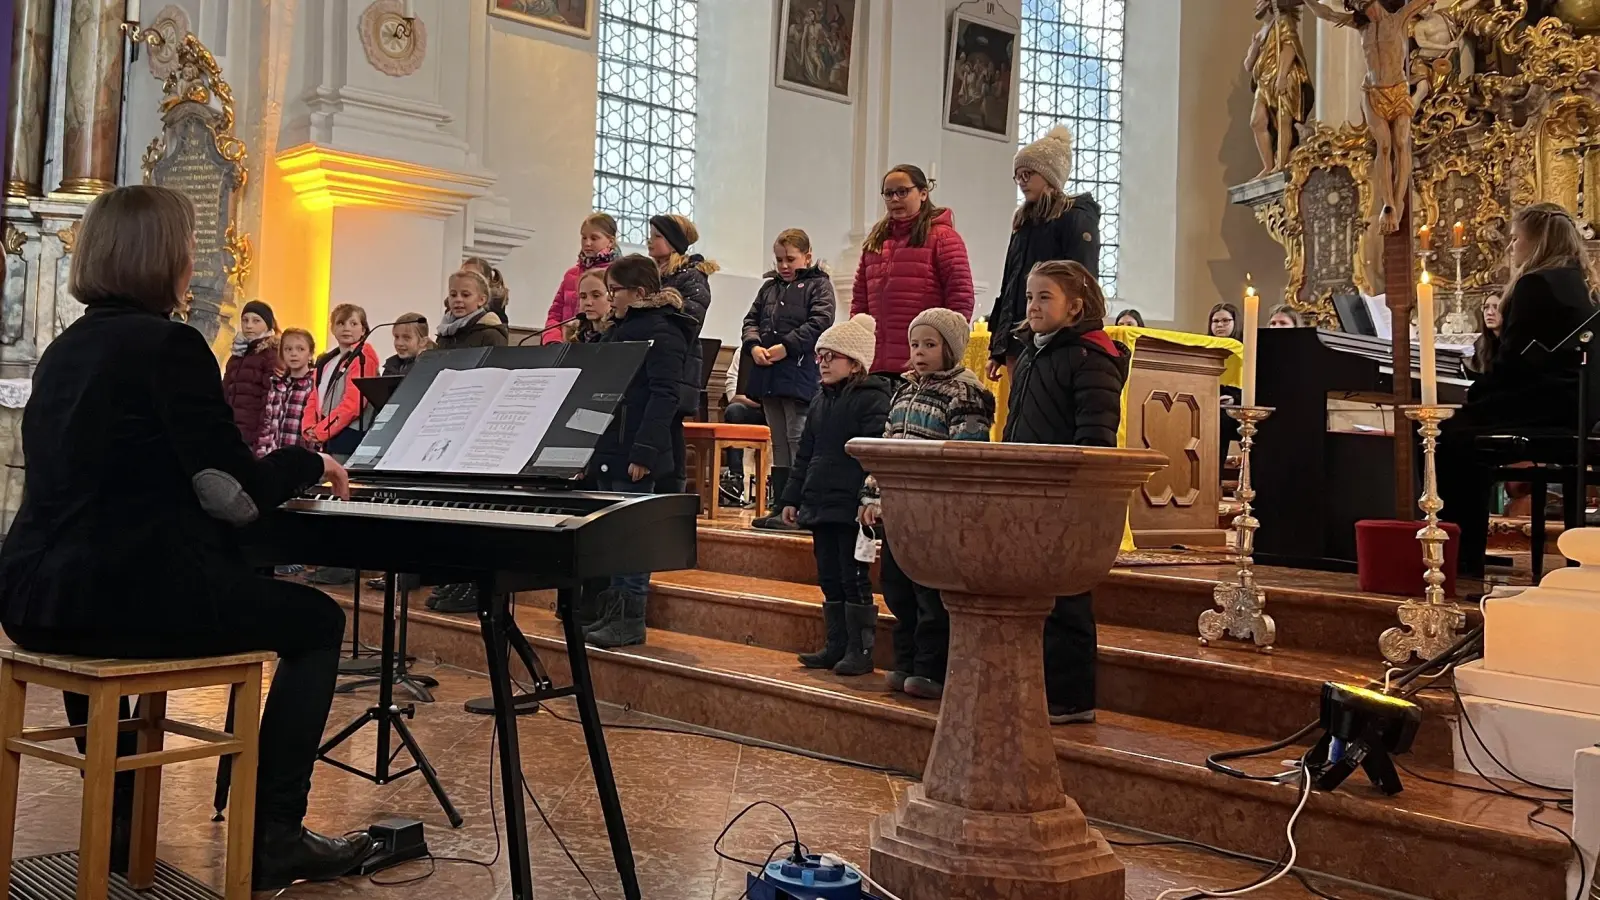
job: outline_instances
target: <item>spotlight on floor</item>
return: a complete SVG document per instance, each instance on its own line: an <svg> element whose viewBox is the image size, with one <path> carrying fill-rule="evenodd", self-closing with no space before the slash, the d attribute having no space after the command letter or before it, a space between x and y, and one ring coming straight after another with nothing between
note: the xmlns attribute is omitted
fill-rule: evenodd
<svg viewBox="0 0 1600 900"><path fill-rule="evenodd" d="M1402 784L1390 755L1409 752L1421 722L1421 709L1410 701L1357 686L1330 682L1323 685L1321 700L1321 726L1325 733L1308 756L1307 765L1316 778L1316 788L1326 791L1334 790L1359 766L1375 786L1388 796L1401 792Z"/></svg>

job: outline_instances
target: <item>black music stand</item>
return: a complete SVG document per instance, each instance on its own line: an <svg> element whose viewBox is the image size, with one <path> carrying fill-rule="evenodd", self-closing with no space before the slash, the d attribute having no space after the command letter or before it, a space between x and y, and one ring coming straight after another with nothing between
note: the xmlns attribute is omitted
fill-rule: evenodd
<svg viewBox="0 0 1600 900"><path fill-rule="evenodd" d="M438 686L439 682L432 676L410 672L409 666L413 659L408 653L409 602L411 587L415 582L415 576L397 576L399 593L397 650L393 665L393 683L404 689L420 702L431 703L435 701L430 689ZM374 686L379 683L379 677L375 676L341 683L335 687L335 693L349 693L362 688Z"/></svg>
<svg viewBox="0 0 1600 900"><path fill-rule="evenodd" d="M377 649L361 641L360 632L362 573L357 569L352 589L352 595L350 657L340 661L339 675L375 676L382 665L375 656ZM353 381L363 399L377 409L382 409L403 377L380 377L358 378ZM371 683L369 679L363 679L361 684ZM230 757L223 757L224 764L229 761Z"/></svg>

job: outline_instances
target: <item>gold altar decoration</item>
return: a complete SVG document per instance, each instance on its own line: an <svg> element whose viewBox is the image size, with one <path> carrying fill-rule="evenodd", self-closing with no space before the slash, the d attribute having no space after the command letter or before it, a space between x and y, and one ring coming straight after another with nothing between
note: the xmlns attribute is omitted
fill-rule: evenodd
<svg viewBox="0 0 1600 900"><path fill-rule="evenodd" d="M175 63L165 79L160 110L164 129L149 144L141 160L145 184L166 184L187 193L195 203L197 242L194 303L190 321L205 334L220 357L228 352L233 337L239 297L254 260L250 238L237 225L239 200L247 184L246 145L235 133L236 116L233 92L214 56L194 34L186 34L175 48ZM154 47L165 46L168 39L158 30L129 27L130 40Z"/></svg>
<svg viewBox="0 0 1600 900"><path fill-rule="evenodd" d="M1198 624L1201 646L1209 646L1227 639L1250 641L1263 653L1270 652L1276 637L1275 621L1267 612L1265 591L1253 582L1253 536L1261 523L1252 514L1252 501L1256 495L1251 480L1251 455L1258 424L1270 416L1273 408L1229 406L1223 411L1239 423L1240 471L1236 495L1242 510L1232 521L1237 533L1236 546L1237 583L1220 582L1214 587L1213 598L1217 608L1200 613Z"/></svg>
<svg viewBox="0 0 1600 900"><path fill-rule="evenodd" d="M1448 535L1439 524L1439 514L1444 504L1438 493L1435 460L1441 423L1451 417L1457 407L1445 405L1407 405L1401 407L1406 417L1418 423L1424 454L1424 476L1423 493L1418 504L1425 514L1425 523L1416 536L1423 544L1425 593L1422 602L1411 598L1403 602L1398 612L1399 625L1385 630L1380 636L1379 646L1384 658L1394 665L1404 664L1414 654L1424 660L1433 659L1452 647L1459 639L1466 622L1465 612L1444 596L1444 549Z"/></svg>

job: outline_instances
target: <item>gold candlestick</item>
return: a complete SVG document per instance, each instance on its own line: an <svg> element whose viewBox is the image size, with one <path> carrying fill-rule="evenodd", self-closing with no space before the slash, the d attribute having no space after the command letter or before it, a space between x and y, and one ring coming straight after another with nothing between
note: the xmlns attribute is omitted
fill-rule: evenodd
<svg viewBox="0 0 1600 900"><path fill-rule="evenodd" d="M1438 524L1443 502L1438 495L1435 459L1441 423L1452 416L1457 407L1450 405L1405 405L1400 407L1408 419L1418 422L1424 452L1424 483L1419 505L1425 515L1425 526L1416 533L1422 543L1425 567L1425 594L1422 602L1411 598L1403 602L1398 613L1400 625L1384 631L1380 637L1380 649L1385 659L1396 665L1406 662L1413 654L1422 659L1430 659L1447 650L1457 641L1466 623L1465 613L1444 597L1444 550L1447 534Z"/></svg>
<svg viewBox="0 0 1600 900"><path fill-rule="evenodd" d="M1265 610L1265 592L1255 584L1252 571L1254 534L1261 523L1252 515L1252 501L1256 495L1250 480L1251 452L1258 423L1270 416L1274 408L1254 406L1231 406L1223 408L1227 415L1239 422L1240 462L1239 484L1236 495L1242 506L1241 513L1232 520L1236 531L1237 584L1217 583L1212 596L1218 609L1203 611L1198 623L1201 645L1205 646L1224 638L1253 642L1261 652L1269 652L1275 640L1275 623Z"/></svg>

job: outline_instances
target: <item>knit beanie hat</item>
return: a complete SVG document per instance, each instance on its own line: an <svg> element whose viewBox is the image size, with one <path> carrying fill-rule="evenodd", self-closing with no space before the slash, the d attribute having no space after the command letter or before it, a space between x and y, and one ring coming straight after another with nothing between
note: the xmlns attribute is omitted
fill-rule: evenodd
<svg viewBox="0 0 1600 900"><path fill-rule="evenodd" d="M1013 169L1029 169L1041 175L1057 191L1062 191L1071 173L1073 136L1065 126L1058 124L1036 141L1023 147L1015 155Z"/></svg>
<svg viewBox="0 0 1600 900"><path fill-rule="evenodd" d="M908 336L917 327L923 325L933 328L940 336L942 341L958 364L964 359L970 340L970 324L964 315L954 310L940 307L925 309L913 319L908 329Z"/></svg>
<svg viewBox="0 0 1600 900"><path fill-rule="evenodd" d="M244 314L254 313L264 320L270 332L277 332L278 328L273 310L267 303L259 300L253 300L244 304L241 310L241 319Z"/></svg>
<svg viewBox="0 0 1600 900"><path fill-rule="evenodd" d="M870 371L875 355L875 321L872 316L863 313L851 316L847 321L837 323L824 331L817 341L816 350L828 350L856 361Z"/></svg>

